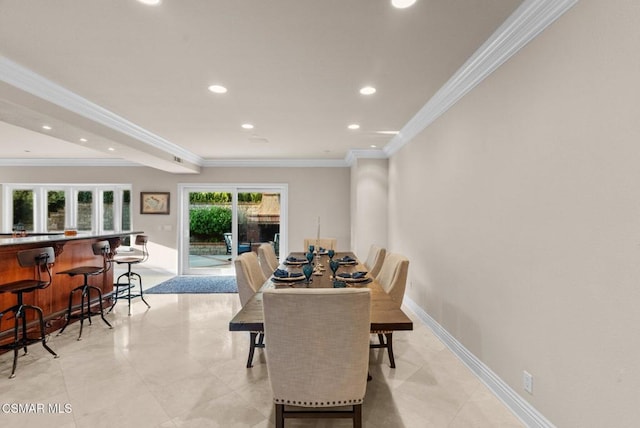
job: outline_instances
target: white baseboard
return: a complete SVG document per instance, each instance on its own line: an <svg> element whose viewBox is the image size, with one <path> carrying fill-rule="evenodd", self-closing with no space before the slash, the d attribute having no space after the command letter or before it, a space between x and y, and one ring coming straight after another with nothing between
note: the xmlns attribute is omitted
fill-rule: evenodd
<svg viewBox="0 0 640 428"><path fill-rule="evenodd" d="M528 427L537 428L555 428L555 426L518 394L488 367L467 349L435 320L411 299L405 296L403 302L409 309L413 311L424 324L493 392L493 394L500 400Z"/></svg>

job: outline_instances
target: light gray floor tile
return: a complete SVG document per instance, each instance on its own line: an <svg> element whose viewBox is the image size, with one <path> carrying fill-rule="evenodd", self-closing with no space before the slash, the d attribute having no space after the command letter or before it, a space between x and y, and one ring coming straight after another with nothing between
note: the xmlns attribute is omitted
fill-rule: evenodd
<svg viewBox="0 0 640 428"><path fill-rule="evenodd" d="M51 335L48 343L61 356L57 360L36 344L30 347L28 356L20 356L16 379L8 379L12 360L12 353L0 354L0 404L22 403L45 406L45 411L36 413L1 413L0 423L3 428L81 428L110 427L129 428L225 427L272 428L274 412L263 350L256 350L253 368L245 368L249 339L247 332L228 332L228 322L241 307L237 294L160 295L145 295L151 310L137 298L132 305L132 316L127 316L127 304L121 301L107 317L115 329L109 329L97 318L91 326L85 325L82 341L77 341L78 326L72 324L62 336ZM427 329L414 319L415 331L394 334L397 369L390 369L386 350L371 350L370 369L373 379L368 385L363 410L364 425L370 428L407 428L442 427L452 428L519 427L523 426L496 397ZM334 428L351 426L348 420L287 420L286 427ZM146 289L170 277L165 273L150 271L143 276Z"/></svg>

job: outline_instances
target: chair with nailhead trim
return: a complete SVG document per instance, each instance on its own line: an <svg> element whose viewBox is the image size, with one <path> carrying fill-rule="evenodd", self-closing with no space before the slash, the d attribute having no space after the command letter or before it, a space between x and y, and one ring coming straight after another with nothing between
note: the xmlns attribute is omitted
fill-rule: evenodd
<svg viewBox="0 0 640 428"><path fill-rule="evenodd" d="M303 251L307 252L310 245L314 245L314 251L318 251L321 248L325 250L333 249L337 251L337 238L304 238L304 244Z"/></svg>
<svg viewBox="0 0 640 428"><path fill-rule="evenodd" d="M236 274L236 280L241 304L243 308L250 299L262 286L265 282L266 278L260 266L256 253L252 252L247 252L238 256L234 262ZM256 348L264 348L264 336L262 332L252 331L250 334L250 345L248 359L246 367L251 369L254 353Z"/></svg>
<svg viewBox="0 0 640 428"><path fill-rule="evenodd" d="M370 275L375 278L379 273L384 261L386 253L386 249L375 245L371 245L367 258L364 263Z"/></svg>
<svg viewBox="0 0 640 428"><path fill-rule="evenodd" d="M380 271L376 277L376 279L385 291L396 304L399 309L402 304L408 274L409 260L400 254L388 253L385 257ZM387 348L391 368L396 368L393 350L393 331L375 331L371 333L377 334L379 343L370 345L371 349L382 348Z"/></svg>
<svg viewBox="0 0 640 428"><path fill-rule="evenodd" d="M258 248L258 257L260 265L264 274L266 278L269 278L278 267L279 263L273 246L271 243L262 243Z"/></svg>
<svg viewBox="0 0 640 428"><path fill-rule="evenodd" d="M366 288L287 288L283 289L267 289L262 293L263 301L265 339L269 345L266 349L267 370L274 398L276 418L276 428L283 428L285 418L351 418L355 427L362 427L362 405L366 391L369 355L370 315L370 290Z"/></svg>

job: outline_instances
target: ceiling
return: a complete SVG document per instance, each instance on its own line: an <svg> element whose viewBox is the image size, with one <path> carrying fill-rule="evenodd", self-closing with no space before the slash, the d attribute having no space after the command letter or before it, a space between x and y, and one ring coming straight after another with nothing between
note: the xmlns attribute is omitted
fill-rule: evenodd
<svg viewBox="0 0 640 428"><path fill-rule="evenodd" d="M6 160L96 162L145 165L176 173L193 173L208 162L230 163L245 160L260 162L286 160L319 162L343 162L354 150L385 158L384 148L395 136L388 131L401 131L406 124L520 4L520 0L420 0L408 9L396 9L386 0L163 0L159 6L148 6L133 0L0 0L0 158ZM217 95L206 89L213 84L225 85L229 92ZM367 96L359 94L361 86L374 85L377 93ZM254 124L253 130L242 129L244 123ZM358 130L348 130L347 125L360 124ZM41 129L45 123L53 129Z"/></svg>

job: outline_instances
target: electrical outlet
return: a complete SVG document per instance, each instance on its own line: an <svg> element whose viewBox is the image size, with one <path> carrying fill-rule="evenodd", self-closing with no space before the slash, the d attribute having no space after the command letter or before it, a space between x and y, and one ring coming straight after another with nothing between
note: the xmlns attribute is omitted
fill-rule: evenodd
<svg viewBox="0 0 640 428"><path fill-rule="evenodd" d="M533 394L533 376L529 373L527 371L523 371L523 386L524 390L530 394Z"/></svg>

